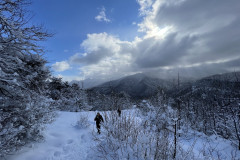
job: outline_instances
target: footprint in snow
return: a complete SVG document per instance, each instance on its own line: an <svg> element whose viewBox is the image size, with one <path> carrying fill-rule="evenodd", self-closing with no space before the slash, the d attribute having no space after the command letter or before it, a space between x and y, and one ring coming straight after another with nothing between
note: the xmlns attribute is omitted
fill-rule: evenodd
<svg viewBox="0 0 240 160"><path fill-rule="evenodd" d="M62 145L62 143L58 141L57 141L52 145L56 147L61 147Z"/></svg>
<svg viewBox="0 0 240 160"><path fill-rule="evenodd" d="M67 144L69 144L73 143L73 139L69 139L68 141L67 139Z"/></svg>
<svg viewBox="0 0 240 160"><path fill-rule="evenodd" d="M81 142L86 142L87 140L86 139L86 135L84 134L82 135L81 136Z"/></svg>
<svg viewBox="0 0 240 160"><path fill-rule="evenodd" d="M56 157L60 157L61 153L62 152L57 151L55 152L54 153L55 158Z"/></svg>
<svg viewBox="0 0 240 160"><path fill-rule="evenodd" d="M71 148L68 147L70 146L64 146L63 149L63 154L65 154L65 155L69 153L71 149Z"/></svg>
<svg viewBox="0 0 240 160"><path fill-rule="evenodd" d="M61 135L57 133L50 133L51 136L55 137L59 137Z"/></svg>

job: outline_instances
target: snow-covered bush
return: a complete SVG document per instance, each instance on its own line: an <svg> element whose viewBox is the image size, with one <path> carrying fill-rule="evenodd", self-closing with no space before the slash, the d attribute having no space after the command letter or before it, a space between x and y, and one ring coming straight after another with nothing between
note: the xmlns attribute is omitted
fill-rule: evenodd
<svg viewBox="0 0 240 160"><path fill-rule="evenodd" d="M187 148L183 149L181 144L178 140L176 147L174 141L174 126L175 122L173 116L177 113L168 106L162 109L156 108L148 104L149 108L147 113L143 115L139 115L139 110L131 111L123 111L121 116L118 115L117 112L106 112L103 114L105 122L102 125L102 136L95 136L95 139L98 144L96 148L99 158L108 160L115 159L146 160L173 159L196 159L200 158L196 156L195 157L193 151L194 143ZM174 152L176 157L174 158Z"/></svg>
<svg viewBox="0 0 240 160"><path fill-rule="evenodd" d="M79 119L76 124L76 127L82 129L86 128L90 126L89 119L88 121L89 117L88 114L80 114L79 117Z"/></svg>
<svg viewBox="0 0 240 160"><path fill-rule="evenodd" d="M173 159L173 143L169 130L157 131L156 125L151 125L152 123L147 120L143 122L140 118L135 116L137 114L129 112L127 113L124 111L120 118L115 112L111 112L104 115L105 122L102 124L103 128L103 137L99 138L96 136L96 141L99 141L97 148L98 156L104 159L129 159L133 160L156 159ZM178 150L180 149L178 146Z"/></svg>

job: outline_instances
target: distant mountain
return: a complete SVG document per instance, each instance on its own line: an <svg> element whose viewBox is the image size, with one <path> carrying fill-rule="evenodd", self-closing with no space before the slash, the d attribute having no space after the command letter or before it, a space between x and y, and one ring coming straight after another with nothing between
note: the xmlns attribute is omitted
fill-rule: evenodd
<svg viewBox="0 0 240 160"><path fill-rule="evenodd" d="M240 82L240 72L228 72L230 73L218 74L202 78L202 80L211 80L209 79L214 80L225 81L236 82Z"/></svg>
<svg viewBox="0 0 240 160"><path fill-rule="evenodd" d="M97 92L105 94L109 94L114 91L115 92L124 92L128 94L132 98L137 99L148 98L156 94L159 89L163 89L170 96L184 96L188 95L194 91L199 90L199 93L196 92L196 95L200 94L200 92L207 92L208 89L213 90L217 89L218 91L220 86L233 86L236 82L240 83L240 72L230 72L232 73L218 74L206 77L196 80L180 77L180 87L178 91L177 86L177 79L173 80L173 79L168 80L166 79L162 79L151 76L141 73L121 78L120 79L107 82L101 84L101 81L96 81L92 84L86 81L84 84L85 88L90 88L89 86L96 86L91 88L91 91ZM234 88L228 87L229 92Z"/></svg>
<svg viewBox="0 0 240 160"><path fill-rule="evenodd" d="M178 96L185 97L187 100L191 97L196 97L194 98L198 99L203 95L207 96L209 99L213 97L224 98L230 97L234 98L238 98L240 93L239 94L240 86L240 72L229 72L231 73L218 74L202 78L193 82L189 83L182 83L178 91L174 90L173 88L169 91L170 95L174 97Z"/></svg>
<svg viewBox="0 0 240 160"><path fill-rule="evenodd" d="M91 88L99 85L105 82L106 82L106 80L98 79L86 79L82 81L80 81L74 80L69 83L71 84L76 83L77 84L81 87L83 87L85 89Z"/></svg>
<svg viewBox="0 0 240 160"><path fill-rule="evenodd" d="M117 92L124 92L128 94L131 98L142 98L149 97L155 94L156 94L157 90L160 89L165 89L171 86L171 83L165 80L160 79L158 78L154 78L141 73L139 74L137 74L129 76L116 80L107 82L100 85L92 88L95 91L106 94L110 94L112 91Z"/></svg>

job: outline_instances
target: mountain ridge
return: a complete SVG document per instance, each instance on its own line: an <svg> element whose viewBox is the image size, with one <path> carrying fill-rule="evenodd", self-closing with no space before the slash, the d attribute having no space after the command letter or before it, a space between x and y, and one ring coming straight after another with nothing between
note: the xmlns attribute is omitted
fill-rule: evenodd
<svg viewBox="0 0 240 160"><path fill-rule="evenodd" d="M155 94L159 89L163 89L169 87L170 83L168 81L161 79L148 76L145 74L140 74L137 74L121 78L120 79L107 82L92 88L95 91L105 94L109 94L112 92L123 92L127 93L130 97L135 98L140 98L149 97Z"/></svg>
<svg viewBox="0 0 240 160"><path fill-rule="evenodd" d="M175 89L176 91L177 81L172 81L164 79L157 78L143 73L138 73L138 74L127 76L119 79L106 82L99 85L91 88L91 90L104 94L110 94L113 92L118 92L116 93L124 92L128 94L131 98L136 99L148 98L155 95L159 90L162 90L168 92L170 89L173 93ZM218 74L212 75L195 80L194 81L190 80L189 81L184 78L183 82L181 76L180 79L180 88L182 88L187 85L188 86L193 86L196 84L198 84L203 81L210 81L214 80L223 81L234 81L234 77L238 82L240 79L240 72L227 72L229 73ZM203 86L206 83L202 83Z"/></svg>

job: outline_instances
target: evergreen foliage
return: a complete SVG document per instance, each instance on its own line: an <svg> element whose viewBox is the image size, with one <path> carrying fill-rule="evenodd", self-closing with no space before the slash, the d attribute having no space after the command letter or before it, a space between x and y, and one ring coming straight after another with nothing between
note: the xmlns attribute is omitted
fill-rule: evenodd
<svg viewBox="0 0 240 160"><path fill-rule="evenodd" d="M43 52L43 48L38 45L36 42L44 40L52 35L44 31L42 27L28 24L27 13L25 7L29 4L27 1L17 0L1 0L0 3L0 141L0 157L17 150L22 146L31 141L41 139L41 132L44 124L52 120L52 109L50 106L52 100L46 97L46 89L47 87L46 82L50 75L49 69L45 66L47 62L39 55Z"/></svg>

